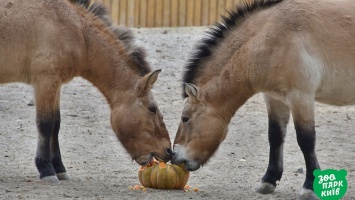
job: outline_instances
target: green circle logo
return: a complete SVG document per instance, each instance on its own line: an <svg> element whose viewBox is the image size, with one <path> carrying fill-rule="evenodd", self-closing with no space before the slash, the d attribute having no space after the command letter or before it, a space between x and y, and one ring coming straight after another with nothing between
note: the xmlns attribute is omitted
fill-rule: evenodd
<svg viewBox="0 0 355 200"><path fill-rule="evenodd" d="M347 172L344 168L338 171L333 169L322 170L324 171L317 169L313 171L313 175L315 176L315 179L313 183L313 188L316 195L322 200L338 200L342 198L345 194L346 193L348 184L346 178Z"/></svg>

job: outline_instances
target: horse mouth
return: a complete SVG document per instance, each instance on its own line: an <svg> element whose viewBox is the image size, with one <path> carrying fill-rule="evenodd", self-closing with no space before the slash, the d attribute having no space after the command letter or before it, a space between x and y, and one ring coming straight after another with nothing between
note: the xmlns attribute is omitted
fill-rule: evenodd
<svg viewBox="0 0 355 200"><path fill-rule="evenodd" d="M172 155L171 163L173 164L182 165L184 166L185 170L190 171L194 171L198 170L201 166L201 164L197 161L193 159L189 158L188 154L187 156L186 148L180 145L176 144L174 146L174 151Z"/></svg>
<svg viewBox="0 0 355 200"><path fill-rule="evenodd" d="M145 166L152 162L153 158L154 158L159 161L167 162L171 160L173 153L171 149L170 148L166 148L163 154L155 153L151 153L143 155L140 156L134 159L139 165Z"/></svg>
<svg viewBox="0 0 355 200"><path fill-rule="evenodd" d="M171 161L172 164L175 164L184 166L185 170L190 171L194 171L198 170L201 166L198 162L191 160L186 160L184 159L180 160L173 157Z"/></svg>
<svg viewBox="0 0 355 200"><path fill-rule="evenodd" d="M144 166L148 165L153 159L153 154L144 154L146 155L142 155L134 159L139 165Z"/></svg>
<svg viewBox="0 0 355 200"><path fill-rule="evenodd" d="M166 155L162 156L158 154L153 154L153 156L156 160L165 162L165 163L171 160L172 156L173 155Z"/></svg>
<svg viewBox="0 0 355 200"><path fill-rule="evenodd" d="M196 162L192 161L186 161L185 160L184 165L185 170L190 171L195 171L199 169L201 165Z"/></svg>

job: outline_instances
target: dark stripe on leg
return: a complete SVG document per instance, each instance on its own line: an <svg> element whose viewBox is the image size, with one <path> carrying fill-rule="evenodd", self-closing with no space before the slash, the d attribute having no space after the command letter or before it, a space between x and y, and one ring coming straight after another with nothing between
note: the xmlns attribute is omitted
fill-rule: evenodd
<svg viewBox="0 0 355 200"><path fill-rule="evenodd" d="M268 135L270 147L269 158L269 164L266 172L262 179L263 183L264 182L270 183L276 186L276 181L280 180L282 176L283 170L283 149L284 137L285 133L282 132L283 130L278 123L274 122L271 120L269 120L269 126Z"/></svg>
<svg viewBox="0 0 355 200"><path fill-rule="evenodd" d="M313 171L316 169L320 169L320 168L317 157L315 152L315 148L316 136L315 127L313 126L306 127L301 124L296 124L295 122L295 126L297 137L297 141L299 145L304 156L305 161L306 165L306 179L303 186L304 188L313 190L313 184L314 178Z"/></svg>
<svg viewBox="0 0 355 200"><path fill-rule="evenodd" d="M50 139L53 129L54 125L54 121L53 119L37 117L37 126L39 134L38 144L36 156L35 161L35 163L40 174L40 178L44 178L43 177L55 175L55 171L52 165L50 153Z"/></svg>
<svg viewBox="0 0 355 200"><path fill-rule="evenodd" d="M58 136L60 128L60 120L61 122L60 115L60 111L56 111L55 118L55 120L53 132L51 139L51 153L52 163L56 173L59 173L66 172L66 170L62 162L62 161L59 144Z"/></svg>

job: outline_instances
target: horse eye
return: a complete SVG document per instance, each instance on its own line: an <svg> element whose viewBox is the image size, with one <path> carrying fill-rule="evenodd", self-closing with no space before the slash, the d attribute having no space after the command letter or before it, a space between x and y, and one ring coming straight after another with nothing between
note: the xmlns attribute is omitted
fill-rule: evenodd
<svg viewBox="0 0 355 200"><path fill-rule="evenodd" d="M149 107L150 112L156 113L157 109L155 106L150 106L152 107Z"/></svg>
<svg viewBox="0 0 355 200"><path fill-rule="evenodd" d="M189 118L187 117L181 117L181 119L183 122L184 123L188 122L189 120Z"/></svg>

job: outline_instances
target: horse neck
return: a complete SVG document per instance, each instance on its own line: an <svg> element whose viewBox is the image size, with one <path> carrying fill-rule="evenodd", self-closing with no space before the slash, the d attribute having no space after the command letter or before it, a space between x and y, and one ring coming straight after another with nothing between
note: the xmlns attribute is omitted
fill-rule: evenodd
<svg viewBox="0 0 355 200"><path fill-rule="evenodd" d="M238 109L251 97L255 94L261 91L260 87L264 82L264 72L262 67L260 68L253 58L253 44L258 44L258 41L255 41L254 36L258 34L258 29L254 28L265 26L265 13L261 13L258 18L259 19L256 23L255 20L247 20L225 33L225 37L221 43L215 48L211 57L205 61L202 74L197 82L204 87L203 91L209 93L209 101L219 109L220 116L224 116L226 120L230 120Z"/></svg>
<svg viewBox="0 0 355 200"><path fill-rule="evenodd" d="M248 42L249 38L244 37L245 33L240 33L238 34L227 34L225 39L215 50L213 54L204 64L204 69L197 83L203 85L203 89L207 94L208 102L211 102L225 119L229 121L240 107L252 96L256 93L254 86L254 82L244 54L246 50L241 47Z"/></svg>
<svg viewBox="0 0 355 200"><path fill-rule="evenodd" d="M226 78L225 75L215 77L201 87L207 102L214 107L218 115L222 117L225 121L229 123L229 122L236 112L249 98L255 94L255 93L248 83L247 77L237 76L230 74L230 77Z"/></svg>
<svg viewBox="0 0 355 200"><path fill-rule="evenodd" d="M111 107L119 102L123 95L123 93L133 89L139 77L129 66L131 64L128 57L125 52L122 45L117 41L108 33L98 31L90 27L85 31L86 55L84 64L79 71L79 74L97 87L106 98Z"/></svg>

